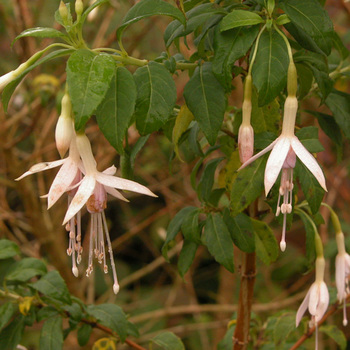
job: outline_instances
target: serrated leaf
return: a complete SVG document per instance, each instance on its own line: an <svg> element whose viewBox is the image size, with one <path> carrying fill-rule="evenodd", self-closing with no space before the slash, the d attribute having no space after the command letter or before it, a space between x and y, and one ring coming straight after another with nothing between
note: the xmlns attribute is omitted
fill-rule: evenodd
<svg viewBox="0 0 350 350"><path fill-rule="evenodd" d="M298 161L295 169L296 175L299 179L300 185L305 197L309 204L311 210L313 214L317 213L318 211L325 193L324 189L320 186L318 182L314 176L305 166L302 162Z"/></svg>
<svg viewBox="0 0 350 350"><path fill-rule="evenodd" d="M0 331L6 326L12 317L16 309L15 305L13 303L9 302L0 306Z"/></svg>
<svg viewBox="0 0 350 350"><path fill-rule="evenodd" d="M187 129L194 117L193 115L186 105L184 105L186 104L182 105L176 119L172 134L172 141L174 145L175 149L175 153L180 160L181 158L179 154L178 143L180 139L180 138Z"/></svg>
<svg viewBox="0 0 350 350"><path fill-rule="evenodd" d="M75 120L75 126L76 130L81 129L103 101L108 90L115 71L115 61L107 54L96 54L89 50L81 49L73 53L68 60L67 65L67 79L68 89L73 109Z"/></svg>
<svg viewBox="0 0 350 350"><path fill-rule="evenodd" d="M28 257L16 262L11 268L6 276L6 281L15 281L24 282L30 279L35 276L41 276L47 273L47 268L43 261L35 258Z"/></svg>
<svg viewBox="0 0 350 350"><path fill-rule="evenodd" d="M12 45L19 39L25 37L49 38L61 38L68 39L67 35L53 28L39 27L35 28L26 29L16 37L13 41L11 45Z"/></svg>
<svg viewBox="0 0 350 350"><path fill-rule="evenodd" d="M238 27L245 26L254 25L265 22L264 21L257 13L256 13L243 10L233 10L233 11L228 14L228 15L224 17L221 23L220 28L221 31L224 31Z"/></svg>
<svg viewBox="0 0 350 350"><path fill-rule="evenodd" d="M341 350L345 350L347 347L347 340L344 334L337 326L333 325L324 325L320 327L319 330L320 331L324 333L335 341Z"/></svg>
<svg viewBox="0 0 350 350"><path fill-rule="evenodd" d="M7 112L8 104L11 97L16 88L25 76L32 70L38 66L51 60L55 58L61 57L67 55L75 51L72 49L61 49L55 51L48 54L44 57L40 59L22 72L20 75L5 87L2 93L1 100L2 98L2 104L4 108L5 112Z"/></svg>
<svg viewBox="0 0 350 350"><path fill-rule="evenodd" d="M279 253L279 248L275 237L270 227L264 222L252 219L251 220L254 228L255 236L255 247L257 255L264 264L268 265L275 261L278 257Z"/></svg>
<svg viewBox="0 0 350 350"><path fill-rule="evenodd" d="M189 210L184 217L181 226L181 230L185 239L192 242L199 244L200 244L201 240L200 238L199 223L199 209L192 206L192 210Z"/></svg>
<svg viewBox="0 0 350 350"><path fill-rule="evenodd" d="M307 150L312 153L316 153L324 151L324 148L320 142L318 136L318 128L316 127L311 126L307 127L304 127L297 131L295 134Z"/></svg>
<svg viewBox="0 0 350 350"><path fill-rule="evenodd" d="M17 244L11 241L5 239L1 239L0 242L0 260L7 259L17 255L20 254L20 250Z"/></svg>
<svg viewBox="0 0 350 350"><path fill-rule="evenodd" d="M124 67L116 67L111 83L103 101L97 109L96 112L96 118L100 129L111 145L121 154L124 152L123 145L123 141L126 133L131 121L134 112L136 99L136 86L132 74Z"/></svg>
<svg viewBox="0 0 350 350"><path fill-rule="evenodd" d="M258 93L258 103L260 107L274 100L277 95L284 89L286 85L288 65L289 61L286 44L281 36L273 30L263 32L260 38L256 59L252 71L253 82L257 89Z"/></svg>
<svg viewBox="0 0 350 350"><path fill-rule="evenodd" d="M92 334L92 329L91 325L87 324L82 324L80 328L78 328L77 335L78 342L81 347L85 346L88 342L90 338L91 332Z"/></svg>
<svg viewBox="0 0 350 350"><path fill-rule="evenodd" d="M137 96L135 112L136 126L141 135L145 135L156 131L166 123L173 110L177 97L175 84L168 70L162 65L156 62L150 62L148 65L137 69L134 75L135 82L137 87Z"/></svg>
<svg viewBox="0 0 350 350"><path fill-rule="evenodd" d="M56 316L46 320L42 328L40 336L40 350L61 350L63 347L63 341L62 320L62 316Z"/></svg>
<svg viewBox="0 0 350 350"><path fill-rule="evenodd" d="M169 224L167 231L166 239L163 245L162 250L162 254L167 261L168 259L167 255L168 249L168 247L169 243L173 241L180 230L182 224L185 217L192 211L198 208L192 207L185 207L180 210L174 217Z"/></svg>
<svg viewBox="0 0 350 350"><path fill-rule="evenodd" d="M194 31L199 27L212 18L215 14L225 14L226 12L222 9L214 8L212 4L201 4L195 7L186 13L186 23L176 20L170 23L166 29L164 33L164 39L166 47L169 47L174 40L180 37L186 36Z"/></svg>
<svg viewBox="0 0 350 350"><path fill-rule="evenodd" d="M278 319L275 325L274 332L274 342L277 350L278 349L283 349L283 347L290 333L294 330L295 330L295 315L287 314L282 314Z"/></svg>
<svg viewBox="0 0 350 350"><path fill-rule="evenodd" d="M255 251L255 240L254 229L250 218L246 215L242 213L237 215L236 217L231 217L229 210L225 210L223 218L230 233L232 240L237 247L241 250L247 253L251 253Z"/></svg>
<svg viewBox="0 0 350 350"><path fill-rule="evenodd" d="M6 327L0 332L0 349L9 350L17 349L16 348L22 337L25 325L24 324L24 318L21 314L21 316L17 317Z"/></svg>
<svg viewBox="0 0 350 350"><path fill-rule="evenodd" d="M87 312L98 320L104 325L108 327L112 330L117 333L123 343L125 341L127 334L127 320L125 315L122 309L118 306L114 304L101 304L99 305L89 305L87 308Z"/></svg>
<svg viewBox="0 0 350 350"><path fill-rule="evenodd" d="M185 87L183 93L187 106L193 114L208 141L211 145L215 144L217 136L222 124L226 106L226 98L224 89L214 76L210 63L205 63L199 67L197 67L193 75Z"/></svg>
<svg viewBox="0 0 350 350"><path fill-rule="evenodd" d="M183 245L182 249L179 256L178 264L177 264L179 272L182 278L184 276L190 267L195 257L196 252L198 247L198 244L192 241L189 241L185 239Z"/></svg>
<svg viewBox="0 0 350 350"><path fill-rule="evenodd" d="M30 286L46 296L68 304L71 304L70 294L64 281L58 272L59 271L50 271L38 281L30 285Z"/></svg>
<svg viewBox="0 0 350 350"><path fill-rule="evenodd" d="M330 55L332 44L333 24L326 11L320 5L319 1L315 0L302 1L296 0L284 0L279 3L280 6L288 16L294 25L298 26L302 31L310 36L316 44L326 55Z"/></svg>
<svg viewBox="0 0 350 350"><path fill-rule="evenodd" d="M240 171L239 172L232 185L231 196L231 214L233 217L237 215L241 212L260 195L264 187L263 180L267 158L265 155L255 161L250 165Z"/></svg>
<svg viewBox="0 0 350 350"><path fill-rule="evenodd" d="M244 56L252 45L259 31L259 26L253 26L249 28L237 28L224 32L220 32L219 26L216 27L214 38L214 56L212 69L216 77L228 92L231 88L232 78L232 70L235 62L240 58Z"/></svg>
<svg viewBox="0 0 350 350"><path fill-rule="evenodd" d="M223 265L227 270L233 273L234 271L233 250L233 246L230 234L223 219L221 215L217 213L209 214L205 223L204 233L205 235L205 242L208 249L211 254L215 259L219 263Z"/></svg>
<svg viewBox="0 0 350 350"><path fill-rule="evenodd" d="M184 24L186 20L185 17L181 11L170 4L162 0L141 0L132 7L128 12L124 18L121 26L117 30L117 39L120 40L122 33L127 26L140 20L151 16L158 15L166 15L178 20L180 22Z"/></svg>
<svg viewBox="0 0 350 350"><path fill-rule="evenodd" d="M332 112L335 120L338 125L348 139L350 139L350 94L345 93L337 90L333 90L328 96L326 100L326 104Z"/></svg>
<svg viewBox="0 0 350 350"><path fill-rule="evenodd" d="M150 342L151 342L159 346L161 349L166 350L185 350L184 344L182 342L176 335L170 332L163 332L150 340Z"/></svg>

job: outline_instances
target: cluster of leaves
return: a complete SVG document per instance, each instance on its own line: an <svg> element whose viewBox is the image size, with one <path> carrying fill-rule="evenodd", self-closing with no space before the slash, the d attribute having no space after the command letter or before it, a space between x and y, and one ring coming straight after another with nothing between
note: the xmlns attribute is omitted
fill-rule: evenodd
<svg viewBox="0 0 350 350"><path fill-rule="evenodd" d="M41 330L39 348L47 350L58 350L63 348L64 339L73 331L77 331L77 338L80 346L86 345L94 328L98 328L106 332L109 337L95 343L94 349L103 349L103 343L125 342L128 336L139 337L138 330L129 320L121 308L114 304L86 305L78 298L71 295L63 279L56 270L48 271L44 262L39 259L28 257L18 258L20 251L18 246L13 242L6 240L0 240L0 280L3 287L0 291L0 297L8 300L0 306L0 348L6 350L14 349L20 342L26 327L30 327L35 323L43 322ZM169 332L164 332L151 339L150 343L157 344L159 349L169 349L169 344L177 344L177 349L184 349L182 342L173 334ZM63 319L68 319L68 328L63 328Z"/></svg>

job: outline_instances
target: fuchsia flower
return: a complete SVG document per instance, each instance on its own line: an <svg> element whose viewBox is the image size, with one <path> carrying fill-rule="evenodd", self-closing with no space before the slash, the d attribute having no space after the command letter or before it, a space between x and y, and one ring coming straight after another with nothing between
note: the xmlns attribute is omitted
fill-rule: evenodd
<svg viewBox="0 0 350 350"><path fill-rule="evenodd" d="M267 152L272 150L267 162L265 170L264 184L265 188L265 194L267 195L276 181L282 169L281 182L279 192L278 206L276 212L277 217L281 211L284 216L282 236L280 246L281 250L284 251L286 246L285 240L286 224L286 214L292 211L293 170L294 169L297 156L316 178L322 188L327 191L324 174L317 162L310 152L305 148L294 133L295 121L298 105L297 97L287 97L284 107L284 115L281 135L267 147L258 153L243 164L239 170L245 167ZM283 197L282 203L280 206L280 198Z"/></svg>
<svg viewBox="0 0 350 350"><path fill-rule="evenodd" d="M311 286L307 294L299 308L296 315L296 326L297 328L307 308L312 317L310 326L316 326L316 340L315 349L319 348L318 347L318 323L324 315L328 307L329 303L329 294L327 286L324 281L325 261L323 257L317 257L316 262L316 277L315 281Z"/></svg>

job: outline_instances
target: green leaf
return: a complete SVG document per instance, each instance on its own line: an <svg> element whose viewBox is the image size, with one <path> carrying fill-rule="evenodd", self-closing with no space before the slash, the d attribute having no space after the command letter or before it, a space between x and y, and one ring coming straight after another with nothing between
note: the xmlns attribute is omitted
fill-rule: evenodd
<svg viewBox="0 0 350 350"><path fill-rule="evenodd" d="M55 307L51 306L44 306L38 310L37 315L36 313L37 322L40 322L47 319L58 315L59 313L57 309Z"/></svg>
<svg viewBox="0 0 350 350"><path fill-rule="evenodd" d="M166 123L173 110L177 97L175 84L168 70L162 65L156 62L150 62L148 65L137 69L134 75L135 82L137 87L137 96L135 114L137 128L142 136L156 131Z"/></svg>
<svg viewBox="0 0 350 350"><path fill-rule="evenodd" d="M179 256L178 265L178 269L181 276L182 277L183 277L190 267L195 257L196 252L198 247L198 244L192 241L185 239L183 245L182 249Z"/></svg>
<svg viewBox="0 0 350 350"><path fill-rule="evenodd" d="M0 306L0 331L7 325L16 310L16 308L14 304L10 302L9 302Z"/></svg>
<svg viewBox="0 0 350 350"><path fill-rule="evenodd" d="M347 340L344 334L337 326L333 325L324 325L320 327L319 330L320 331L324 333L335 341L341 350L345 350L347 347Z"/></svg>
<svg viewBox="0 0 350 350"><path fill-rule="evenodd" d="M118 306L114 304L101 304L99 305L88 305L87 311L90 315L94 317L102 324L108 327L113 331L117 333L123 343L125 341L127 334L127 320L125 315L122 309Z"/></svg>
<svg viewBox="0 0 350 350"><path fill-rule="evenodd" d="M39 27L35 27L37 28L32 28L25 30L16 37L13 41L11 45L11 46L19 39L23 37L27 37L48 38L61 38L68 39L67 35L53 28Z"/></svg>
<svg viewBox="0 0 350 350"><path fill-rule="evenodd" d="M164 40L167 48L169 47L173 41L177 38L186 36L194 31L199 27L203 25L217 14L227 14L223 9L214 8L212 4L201 4L195 7L186 13L186 23L176 20L170 23L166 29L164 33Z"/></svg>
<svg viewBox="0 0 350 350"><path fill-rule="evenodd" d="M83 24L91 11L97 7L103 4L109 2L109 0L97 0L89 6L83 13L81 16L80 24Z"/></svg>
<svg viewBox="0 0 350 350"><path fill-rule="evenodd" d="M224 89L214 76L210 63L205 63L199 67L197 67L193 75L185 87L183 93L187 106L193 114L204 134L211 145L215 144L218 133L222 125L226 106L226 98Z"/></svg>
<svg viewBox="0 0 350 350"><path fill-rule="evenodd" d="M199 228L199 223L198 221L200 212L198 208L192 207L190 208L193 210L189 210L186 214L181 225L181 230L185 239L192 242L199 244L201 243L201 240Z"/></svg>
<svg viewBox="0 0 350 350"><path fill-rule="evenodd" d="M50 53L41 59L36 62L25 70L15 79L4 88L1 98L2 102L5 112L7 112L8 104L11 97L16 88L25 76L32 70L38 66L51 60L60 57L71 54L71 53L75 51L71 49L61 49Z"/></svg>
<svg viewBox="0 0 350 350"><path fill-rule="evenodd" d="M350 94L345 93L337 90L333 90L328 96L326 100L326 104L332 112L335 120L338 125L348 139L350 139Z"/></svg>
<svg viewBox="0 0 350 350"><path fill-rule="evenodd" d="M312 225L308 219L306 215L302 210L295 211L299 216L303 222L305 228L306 234L305 251L306 249L306 258L308 267L311 268L313 265L316 257L315 244L315 233Z"/></svg>
<svg viewBox="0 0 350 350"><path fill-rule="evenodd" d="M274 30L265 31L261 36L255 62L252 71L253 82L257 89L258 93L258 103L260 107L274 100L277 95L285 88L289 61L286 44L281 36Z"/></svg>
<svg viewBox="0 0 350 350"><path fill-rule="evenodd" d="M115 61L107 54L97 54L85 49L80 49L73 53L68 60L67 65L67 77L68 89L72 104L75 120L75 126L76 130L81 129L96 110L103 100L110 87L111 80L113 79L115 70Z"/></svg>
<svg viewBox="0 0 350 350"><path fill-rule="evenodd" d="M1 239L0 242L0 260L7 259L17 255L20 254L20 250L17 244L11 241L5 239Z"/></svg>
<svg viewBox="0 0 350 350"><path fill-rule="evenodd" d="M264 20L256 13L243 10L233 10L233 11L226 16L225 16L221 22L220 29L222 31L224 31L238 27L245 26L255 25L264 22Z"/></svg>
<svg viewBox="0 0 350 350"><path fill-rule="evenodd" d="M274 342L277 350L278 349L284 349L284 345L290 333L294 330L295 330L295 315L292 315L288 313L286 314L282 314L278 319L275 326L274 331Z"/></svg>
<svg viewBox="0 0 350 350"><path fill-rule="evenodd" d="M40 350L61 350L63 347L63 341L62 320L62 316L56 316L46 320L42 328L40 336Z"/></svg>
<svg viewBox="0 0 350 350"><path fill-rule="evenodd" d="M228 328L225 335L222 340L218 343L217 350L231 350L233 347L233 340L235 328L235 325L233 325Z"/></svg>
<svg viewBox="0 0 350 350"><path fill-rule="evenodd" d="M221 157L220 158L212 159L206 163L203 173L200 180L198 184L197 193L199 194L199 198L205 202L208 202L209 199L212 191L212 188L214 184L214 177L218 164L225 158Z"/></svg>
<svg viewBox="0 0 350 350"><path fill-rule="evenodd" d="M16 262L15 264L11 266L9 272L6 276L6 281L15 281L24 282L30 279L35 276L41 276L47 273L47 268L43 261L35 258L28 257Z"/></svg>
<svg viewBox="0 0 350 350"><path fill-rule="evenodd" d="M221 215L217 213L209 214L206 221L205 226L204 232L205 236L205 242L208 249L211 254L215 259L219 263L223 265L227 270L233 273L234 271L233 250L233 246L230 234L223 219Z"/></svg>
<svg viewBox="0 0 350 350"><path fill-rule="evenodd" d="M322 200L324 196L325 192L318 182L314 176L305 166L301 161L298 161L295 169L296 175L299 179L300 185L305 197L309 204L311 210L313 214L317 213L321 204Z"/></svg>
<svg viewBox="0 0 350 350"><path fill-rule="evenodd" d="M185 350L184 344L182 342L176 335L170 332L163 332L150 340L150 342L151 342L159 346L161 349L166 350Z"/></svg>
<svg viewBox="0 0 350 350"><path fill-rule="evenodd" d="M313 111L308 110L307 113L308 113L316 117L317 117L319 125L328 137L338 146L342 146L342 142L343 138L340 127L338 125L335 121L334 117L330 115L319 112Z"/></svg>
<svg viewBox="0 0 350 350"><path fill-rule="evenodd" d="M264 187L263 180L267 158L266 154L252 163L252 164L241 170L239 172L232 185L231 196L231 216L235 217L237 215L241 212L260 195Z"/></svg>
<svg viewBox="0 0 350 350"><path fill-rule="evenodd" d="M313 83L314 77L312 70L307 65L299 63L295 63L296 69L297 69L298 83L298 100L301 100L305 98L309 92L312 87Z"/></svg>
<svg viewBox="0 0 350 350"><path fill-rule="evenodd" d="M169 243L173 241L180 230L182 224L184 219L188 214L196 209L198 209L194 207L185 207L180 210L174 217L169 224L167 231L167 236L162 248L162 254L166 260L168 260L167 253L168 251L168 247Z"/></svg>
<svg viewBox="0 0 350 350"><path fill-rule="evenodd" d="M90 338L90 336L92 332L92 326L88 324L82 324L80 328L78 328L77 335L78 342L81 347L85 346L88 342Z"/></svg>
<svg viewBox="0 0 350 350"><path fill-rule="evenodd" d="M349 51L342 41L339 36L335 31L332 38L334 48L338 51L342 60L344 60L348 57L350 52Z"/></svg>
<svg viewBox="0 0 350 350"><path fill-rule="evenodd" d="M250 218L246 215L242 213L237 215L236 217L231 217L229 210L225 210L223 218L226 225L230 233L232 240L237 247L241 250L247 253L251 253L255 251L255 240L254 229Z"/></svg>
<svg viewBox="0 0 350 350"><path fill-rule="evenodd" d="M30 285L33 288L41 293L46 296L71 305L71 300L69 292L66 285L64 281L58 272L59 271L50 271L38 281Z"/></svg>
<svg viewBox="0 0 350 350"><path fill-rule="evenodd" d="M316 44L326 55L330 55L332 44L333 26L332 22L327 13L320 5L319 1L315 0L302 1L296 0L284 0L279 3L280 6L288 16L294 25L301 29L301 31L308 34Z"/></svg>
<svg viewBox="0 0 350 350"><path fill-rule="evenodd" d="M253 26L249 28L237 28L224 32L220 32L218 25L214 37L214 56L212 68L213 72L220 83L224 86L227 92L231 89L232 77L232 70L235 62L240 58L247 54L247 52L252 45L259 31L259 26Z"/></svg>
<svg viewBox="0 0 350 350"><path fill-rule="evenodd" d="M5 350L11 350L16 349L16 348L22 337L25 325L24 324L24 318L21 314L21 316L17 317L5 328L0 332L0 349Z"/></svg>
<svg viewBox="0 0 350 350"><path fill-rule="evenodd" d="M264 264L268 265L273 262L278 258L279 252L279 248L275 237L270 227L264 222L252 219L251 220L254 228L255 234L255 246L257 255L261 260Z"/></svg>
<svg viewBox="0 0 350 350"><path fill-rule="evenodd" d="M316 153L324 151L324 148L320 142L318 136L318 128L316 127L310 126L308 127L304 127L296 132L295 136L296 135L307 150L312 153Z"/></svg>
<svg viewBox="0 0 350 350"><path fill-rule="evenodd" d="M185 23L186 19L182 12L178 9L170 4L162 0L141 0L132 7L128 12L124 18L121 26L117 30L117 39L120 40L122 33L127 26L140 20L151 16L158 15L164 15L169 16L177 20L182 23Z"/></svg>
<svg viewBox="0 0 350 350"><path fill-rule="evenodd" d="M96 118L100 129L111 145L121 154L124 152L123 145L123 141L126 133L131 121L134 112L136 99L136 86L132 74L124 67L116 67L110 86L103 101L97 109L96 112Z"/></svg>

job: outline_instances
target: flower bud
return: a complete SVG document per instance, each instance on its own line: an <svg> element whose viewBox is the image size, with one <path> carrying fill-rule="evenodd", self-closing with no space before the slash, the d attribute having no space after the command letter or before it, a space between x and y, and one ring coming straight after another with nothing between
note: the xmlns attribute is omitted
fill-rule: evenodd
<svg viewBox="0 0 350 350"><path fill-rule="evenodd" d="M78 17L80 17L83 11L84 6L82 0L76 0L75 5L75 11Z"/></svg>
<svg viewBox="0 0 350 350"><path fill-rule="evenodd" d="M238 138L238 146L240 159L242 163L244 163L252 157L254 149L254 132L252 127L249 123L248 125L242 124L239 129Z"/></svg>
<svg viewBox="0 0 350 350"><path fill-rule="evenodd" d="M57 122L55 134L56 146L61 157L63 157L69 148L74 132L74 125L72 117L71 119L72 109L70 99L68 94L65 94L62 99L61 106L62 104L61 110L61 114Z"/></svg>
<svg viewBox="0 0 350 350"><path fill-rule="evenodd" d="M59 10L58 10L62 20L64 24L67 24L68 22L68 10L64 2L62 1L61 1L59 6Z"/></svg>

